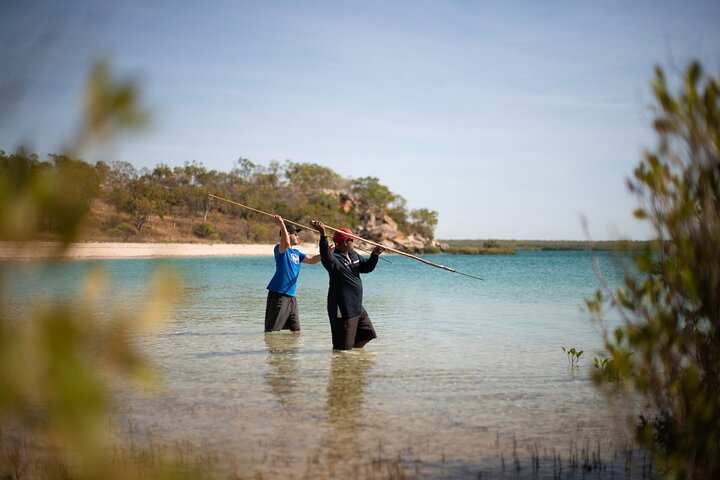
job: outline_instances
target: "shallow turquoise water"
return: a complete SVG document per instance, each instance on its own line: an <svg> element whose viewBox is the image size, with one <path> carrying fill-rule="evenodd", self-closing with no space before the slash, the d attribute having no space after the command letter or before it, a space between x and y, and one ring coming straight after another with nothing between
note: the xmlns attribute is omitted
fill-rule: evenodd
<svg viewBox="0 0 720 480"><path fill-rule="evenodd" d="M429 255L426 259L487 279L483 282L437 269L403 257L388 256L395 264L380 262L375 272L364 276L365 304L380 337L361 351L333 354L325 308L328 275L320 265L302 267L298 291L303 335L262 333L266 287L275 267L271 257L198 258L171 260L77 261L40 267L32 263L3 264L13 310L20 313L33 296L41 294L68 298L89 269L100 266L112 280L112 300L129 306L141 299L154 267L170 265L184 280L183 298L162 333L137 338L164 377L164 389L158 395L122 393L117 423L125 434L156 442L186 440L199 447L228 452L234 460L229 468L244 475L255 470L267 476L338 476L349 472L366 478L380 459L400 458L402 466L421 476L474 477L481 468L499 468L498 458L511 459L513 442L526 462L531 448L565 455L577 444L597 444L605 453L622 447L625 440L619 433L620 417L594 389L588 379L593 354L601 345L601 334L583 310L583 298L591 296L600 285L589 252L523 252L509 256L463 256ZM622 274L612 253L598 253L602 273L611 285L618 285ZM578 371L569 370L561 346L574 346L587 352Z"/></svg>

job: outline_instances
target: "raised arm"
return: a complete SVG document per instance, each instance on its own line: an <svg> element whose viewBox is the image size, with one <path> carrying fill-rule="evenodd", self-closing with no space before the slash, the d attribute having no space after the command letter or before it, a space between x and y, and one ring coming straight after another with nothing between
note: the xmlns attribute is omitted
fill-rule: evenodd
<svg viewBox="0 0 720 480"><path fill-rule="evenodd" d="M290 247L290 237L284 222L280 215L274 215L273 218L275 222L279 225L281 234L280 235L280 241L278 250L281 254Z"/></svg>
<svg viewBox="0 0 720 480"><path fill-rule="evenodd" d="M306 256L304 260L303 259L303 263L314 264L319 263L322 259L322 255L319 253L313 256ZM334 250L334 245L329 245L330 254L332 254Z"/></svg>
<svg viewBox="0 0 720 480"><path fill-rule="evenodd" d="M324 224L317 220L312 220L310 224L320 235L319 246L320 256L324 267L329 271L332 269L331 248L328 241L326 234L326 230Z"/></svg>

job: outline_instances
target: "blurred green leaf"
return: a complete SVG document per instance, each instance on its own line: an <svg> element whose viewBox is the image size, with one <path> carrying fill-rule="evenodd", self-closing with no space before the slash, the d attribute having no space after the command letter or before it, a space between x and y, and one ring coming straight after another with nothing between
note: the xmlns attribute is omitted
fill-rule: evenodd
<svg viewBox="0 0 720 480"><path fill-rule="evenodd" d="M624 288L617 290L615 306L620 309L624 324L605 337L606 360L595 360L599 373L593 373L593 381L615 392L620 379L632 388L623 391L627 400L647 410L640 418L635 437L647 451L655 453L663 475L680 478L720 478L720 300L720 157L719 106L717 92L718 78L705 77L699 62L688 65L679 93L670 93L663 69L656 68L653 86L656 102L654 126L659 138L657 151L646 154L628 182L630 191L638 196L641 206L633 212L636 218L651 223L657 239L648 250L634 254L634 270L626 275ZM603 311L590 309L592 315L602 323Z"/></svg>

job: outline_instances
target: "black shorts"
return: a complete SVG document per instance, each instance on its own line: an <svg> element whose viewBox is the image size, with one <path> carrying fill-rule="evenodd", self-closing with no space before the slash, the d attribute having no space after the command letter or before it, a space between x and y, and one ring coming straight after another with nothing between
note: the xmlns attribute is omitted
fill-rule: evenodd
<svg viewBox="0 0 720 480"><path fill-rule="evenodd" d="M288 296L272 291L268 291L265 319L265 332L278 331L283 330L300 331L299 313L296 298L293 296Z"/></svg>
<svg viewBox="0 0 720 480"><path fill-rule="evenodd" d="M361 346L373 339L377 338L373 325L366 311L363 309L362 313L357 316L346 318L331 318L330 320L332 335L333 349L338 350L349 350L355 347Z"/></svg>

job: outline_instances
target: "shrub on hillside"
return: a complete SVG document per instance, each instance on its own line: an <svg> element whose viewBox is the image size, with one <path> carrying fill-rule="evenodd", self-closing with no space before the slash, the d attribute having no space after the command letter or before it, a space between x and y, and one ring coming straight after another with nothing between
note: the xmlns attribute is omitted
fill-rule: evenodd
<svg viewBox="0 0 720 480"><path fill-rule="evenodd" d="M108 231L114 236L121 237L124 239L131 237L139 235L139 231L131 224L127 222L122 222Z"/></svg>
<svg viewBox="0 0 720 480"><path fill-rule="evenodd" d="M212 223L208 222L204 222L195 226L193 230L193 234L198 237L203 239L216 240L220 239L220 233L217 229Z"/></svg>
<svg viewBox="0 0 720 480"><path fill-rule="evenodd" d="M271 230L266 224L260 223L252 223L248 225L247 232L247 237L248 241L253 242L259 243L266 242L277 241L278 237L276 228L272 228L272 232L274 235L271 234Z"/></svg>

